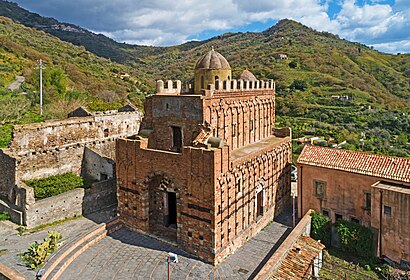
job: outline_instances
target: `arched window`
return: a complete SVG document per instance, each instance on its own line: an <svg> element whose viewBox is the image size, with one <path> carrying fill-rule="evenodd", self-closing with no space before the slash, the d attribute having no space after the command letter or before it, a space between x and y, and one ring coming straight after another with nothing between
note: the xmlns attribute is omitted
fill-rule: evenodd
<svg viewBox="0 0 410 280"><path fill-rule="evenodd" d="M215 76L215 84L214 82L215 86L215 89L219 89L219 77L217 76Z"/></svg>
<svg viewBox="0 0 410 280"><path fill-rule="evenodd" d="M204 89L205 87L204 76L201 76L201 89Z"/></svg>

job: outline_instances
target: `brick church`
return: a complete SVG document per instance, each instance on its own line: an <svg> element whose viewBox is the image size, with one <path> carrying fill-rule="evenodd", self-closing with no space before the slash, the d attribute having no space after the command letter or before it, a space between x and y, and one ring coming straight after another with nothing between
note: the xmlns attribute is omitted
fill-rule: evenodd
<svg viewBox="0 0 410 280"><path fill-rule="evenodd" d="M181 81L157 81L156 93L147 97L145 103L145 115L138 135L116 141L118 214L122 222L131 229L143 231L174 242L181 248L207 262L216 264L240 247L262 229L290 203L291 133L289 128L278 129L274 127L275 117L275 83L271 80L265 81L257 80L251 72L244 70L236 79L232 79L231 68L227 60L219 53L212 49L198 60L195 67L194 84L182 86Z"/></svg>

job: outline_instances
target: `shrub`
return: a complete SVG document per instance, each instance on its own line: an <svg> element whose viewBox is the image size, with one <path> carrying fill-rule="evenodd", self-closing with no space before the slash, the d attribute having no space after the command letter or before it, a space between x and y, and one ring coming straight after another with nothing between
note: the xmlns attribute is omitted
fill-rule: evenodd
<svg viewBox="0 0 410 280"><path fill-rule="evenodd" d="M317 240L319 240L324 244L328 246L330 245L331 241L331 226L330 219L322 214L317 212L313 212L311 215L311 237Z"/></svg>
<svg viewBox="0 0 410 280"><path fill-rule="evenodd" d="M353 222L342 220L338 220L335 224L337 233L339 237L341 248L343 251L350 252L362 257L369 257L373 255L372 246L372 233L370 229L363 226L359 224Z"/></svg>
<svg viewBox="0 0 410 280"><path fill-rule="evenodd" d="M61 244L57 242L62 238L61 233L54 231L48 232L48 237L41 243L36 242L31 245L25 253L19 254L20 258L25 262L27 266L34 270L43 266L46 259L48 255L54 252L56 248Z"/></svg>
<svg viewBox="0 0 410 280"><path fill-rule="evenodd" d="M0 212L0 221L10 220L10 214L6 212L2 212L4 211Z"/></svg>
<svg viewBox="0 0 410 280"><path fill-rule="evenodd" d="M83 187L84 183L82 177L79 176L73 173L69 172L63 174L51 176L47 178L39 179L29 180L25 182L28 186L34 187L34 194L36 199L42 199L53 196L78 188Z"/></svg>

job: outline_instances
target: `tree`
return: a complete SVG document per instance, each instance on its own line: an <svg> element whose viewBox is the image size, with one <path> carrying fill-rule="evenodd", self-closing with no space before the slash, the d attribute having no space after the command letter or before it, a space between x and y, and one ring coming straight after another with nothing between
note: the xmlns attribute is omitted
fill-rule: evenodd
<svg viewBox="0 0 410 280"><path fill-rule="evenodd" d="M303 80L294 80L292 84L291 84L289 88L293 91L296 90L304 91L306 90L308 86L306 82Z"/></svg>

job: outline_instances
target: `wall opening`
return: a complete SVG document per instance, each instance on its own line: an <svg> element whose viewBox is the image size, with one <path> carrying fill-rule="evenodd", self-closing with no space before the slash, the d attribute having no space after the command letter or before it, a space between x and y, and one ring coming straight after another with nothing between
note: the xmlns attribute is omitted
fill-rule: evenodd
<svg viewBox="0 0 410 280"><path fill-rule="evenodd" d="M172 127L172 138L173 142L172 143L172 147L175 151L179 153L182 152L182 131L181 127L173 126Z"/></svg>
<svg viewBox="0 0 410 280"><path fill-rule="evenodd" d="M258 217L262 216L264 211L263 206L263 191L261 191L257 193L257 198L256 198L257 200L256 205L257 217Z"/></svg>
<svg viewBox="0 0 410 280"><path fill-rule="evenodd" d="M176 193L172 192L167 192L167 196L168 214L168 219L166 219L166 221L165 226L170 227L176 228L177 220L177 212Z"/></svg>
<svg viewBox="0 0 410 280"><path fill-rule="evenodd" d="M205 87L204 76L201 76L201 89L204 89Z"/></svg>
<svg viewBox="0 0 410 280"><path fill-rule="evenodd" d="M107 128L105 129L104 130L104 137L108 137L109 135L109 129Z"/></svg>

